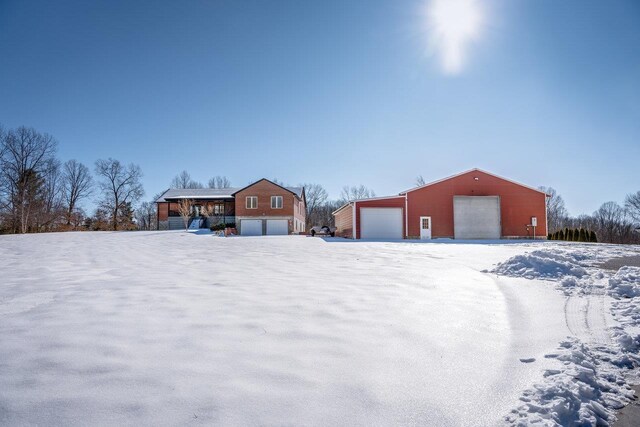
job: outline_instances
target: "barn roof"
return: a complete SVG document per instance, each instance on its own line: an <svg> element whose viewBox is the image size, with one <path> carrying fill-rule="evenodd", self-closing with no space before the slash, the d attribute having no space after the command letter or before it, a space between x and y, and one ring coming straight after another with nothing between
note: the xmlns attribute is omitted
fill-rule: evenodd
<svg viewBox="0 0 640 427"><path fill-rule="evenodd" d="M400 193L398 194L402 195L430 186L452 179L456 177L460 176L474 172L480 172L491 176L511 183L549 196L543 191L533 187L511 180L497 175L478 168L474 168L442 179L441 179L418 186Z"/></svg>

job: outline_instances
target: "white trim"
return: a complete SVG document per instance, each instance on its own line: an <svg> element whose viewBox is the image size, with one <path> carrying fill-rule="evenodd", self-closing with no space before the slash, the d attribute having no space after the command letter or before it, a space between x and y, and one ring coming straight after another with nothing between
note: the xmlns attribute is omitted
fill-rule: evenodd
<svg viewBox="0 0 640 427"><path fill-rule="evenodd" d="M405 207L404 211L405 215L405 238L408 238L408 198L406 193L405 195Z"/></svg>
<svg viewBox="0 0 640 427"><path fill-rule="evenodd" d="M545 237L549 235L550 233L548 226L548 209L547 198L550 198L550 195L546 195L545 200L545 226L547 233Z"/></svg>
<svg viewBox="0 0 640 427"><path fill-rule="evenodd" d="M376 200L393 199L400 198L405 196L401 194L393 196L374 197L372 198L355 199L347 202L331 213L334 215L340 211L353 203L358 202L374 201Z"/></svg>
<svg viewBox="0 0 640 427"><path fill-rule="evenodd" d="M271 204L271 209L283 209L283 197L280 195L272 195L270 200ZM278 205L277 201L279 197L280 201L280 205L278 208L277 204ZM274 197L276 201L276 205L274 208Z"/></svg>
<svg viewBox="0 0 640 427"><path fill-rule="evenodd" d="M258 207L258 196L246 196L245 199L245 209L257 209ZM248 205L249 199L255 199L256 203L255 202L255 207L249 207Z"/></svg>
<svg viewBox="0 0 640 427"><path fill-rule="evenodd" d="M443 182L469 173L476 172L480 172L491 176L511 183L546 195L545 192L530 186L508 179L491 173L478 168L474 168L436 181L435 181L401 192L400 195L406 194L413 191L417 190Z"/></svg>
<svg viewBox="0 0 640 427"><path fill-rule="evenodd" d="M404 197L402 194L398 194L398 195L391 196L373 197L369 198L365 198L357 199L353 200L353 202L362 202L371 201L388 199L392 199Z"/></svg>
<svg viewBox="0 0 640 427"><path fill-rule="evenodd" d="M353 221L352 227L353 229L352 234L353 240L356 240L357 237L356 224L357 217L356 212L356 203L354 200L353 205L353 213L352 211Z"/></svg>
<svg viewBox="0 0 640 427"><path fill-rule="evenodd" d="M199 196L172 196L167 198L169 199L165 199L163 198L162 200L158 199L160 201L156 201L156 203L168 202L175 199L191 199L195 200L208 199L214 199L229 198L233 199L234 197L235 196L227 195L207 195L203 196L197 195Z"/></svg>
<svg viewBox="0 0 640 427"><path fill-rule="evenodd" d="M334 215L346 207L357 201L358 202L362 202L379 200L390 199L394 199L404 197L403 193L398 195L392 196L377 197L369 198L355 199L347 202L331 213Z"/></svg>

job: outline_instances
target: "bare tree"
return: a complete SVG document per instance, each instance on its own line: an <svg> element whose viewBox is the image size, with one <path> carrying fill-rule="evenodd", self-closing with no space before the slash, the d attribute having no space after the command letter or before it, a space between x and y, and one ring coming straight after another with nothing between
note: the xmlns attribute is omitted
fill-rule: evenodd
<svg viewBox="0 0 640 427"><path fill-rule="evenodd" d="M54 158L48 161L42 176L42 187L40 190L40 196L37 201L35 213L35 229L38 231L50 231L59 225L60 221L64 216L64 212L61 190L61 185L62 175L60 161Z"/></svg>
<svg viewBox="0 0 640 427"><path fill-rule="evenodd" d="M157 223L157 204L153 201L144 201L136 211L136 218L138 229L143 230L152 230L156 229ZM153 199L155 200L160 196L159 195Z"/></svg>
<svg viewBox="0 0 640 427"><path fill-rule="evenodd" d="M225 176L215 176L208 181L208 187L214 189L221 189L230 188L231 186L231 181Z"/></svg>
<svg viewBox="0 0 640 427"><path fill-rule="evenodd" d="M568 215L563 198L558 194L554 188L542 186L538 189L544 192L550 197L546 197L547 217L548 228L549 232L553 232L562 228L564 224L564 220Z"/></svg>
<svg viewBox="0 0 640 427"><path fill-rule="evenodd" d="M422 175L418 175L416 179L416 186L424 186L426 183Z"/></svg>
<svg viewBox="0 0 640 427"><path fill-rule="evenodd" d="M625 201L625 207L630 216L640 225L640 191L632 194L627 195Z"/></svg>
<svg viewBox="0 0 640 427"><path fill-rule="evenodd" d="M136 202L143 196L144 192L141 181L142 175L141 169L138 165L130 164L126 166L121 164L118 160L110 158L106 160L100 159L96 161L95 170L97 175L100 179L98 186L102 193L103 198L100 205L105 209L109 211L111 218L111 225L113 230L117 230L119 226L118 221L119 215L131 205Z"/></svg>
<svg viewBox="0 0 640 427"><path fill-rule="evenodd" d="M327 225L320 220L319 214L322 206L326 204L328 197L327 191L319 184L308 183L298 185L305 189L306 205L306 221L307 229L314 225Z"/></svg>
<svg viewBox="0 0 640 427"><path fill-rule="evenodd" d="M333 212L340 207L343 203L340 201L333 201L329 200L317 207L314 217L312 225L326 225L331 227L335 225L335 219L333 216Z"/></svg>
<svg viewBox="0 0 640 427"><path fill-rule="evenodd" d="M189 199L181 199L178 204L178 212L182 219L184 223L185 229L186 231L188 229L189 221L192 211L193 201Z"/></svg>
<svg viewBox="0 0 640 427"><path fill-rule="evenodd" d="M617 242L621 228L623 227L625 216L625 212L623 208L614 201L603 203L598 210L594 212L594 218L599 229L599 241L606 242L612 243Z"/></svg>
<svg viewBox="0 0 640 427"><path fill-rule="evenodd" d="M6 219L5 214L9 211L10 203L10 196L8 184L3 171L0 171L0 231L4 230L6 226ZM0 126L0 166L4 165L5 154L6 150L6 144L5 140L6 136L6 132L1 124Z"/></svg>
<svg viewBox="0 0 640 427"><path fill-rule="evenodd" d="M16 232L25 233L30 229L35 211L42 206L42 198L45 191L45 175L50 172L54 159L57 143L50 135L40 133L32 128L21 127L7 132L2 132L0 143L0 197L5 208L5 213L8 217L12 231Z"/></svg>
<svg viewBox="0 0 640 427"><path fill-rule="evenodd" d="M199 182L192 180L190 174L184 169L182 172L175 177L171 182L170 187L176 189L196 189L203 188L203 185Z"/></svg>
<svg viewBox="0 0 640 427"><path fill-rule="evenodd" d="M79 201L90 196L92 188L93 181L88 167L73 159L66 162L63 167L62 178L62 193L66 211L66 224L71 225L73 215L78 206Z"/></svg>
<svg viewBox="0 0 640 427"><path fill-rule="evenodd" d="M341 192L341 196L340 200L344 203L348 201L375 197L375 192L369 189L363 185L357 186L344 186Z"/></svg>

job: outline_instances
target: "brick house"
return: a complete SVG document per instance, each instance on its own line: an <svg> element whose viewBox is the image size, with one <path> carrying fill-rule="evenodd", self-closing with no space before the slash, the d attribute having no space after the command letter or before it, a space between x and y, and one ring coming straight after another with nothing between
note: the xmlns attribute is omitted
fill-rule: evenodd
<svg viewBox="0 0 640 427"><path fill-rule="evenodd" d="M333 212L337 235L350 238L393 239L413 238L418 239L445 238L468 239L535 238L546 238L547 230L546 194L542 191L478 169L468 171L405 191L393 196L372 198L350 201Z"/></svg>
<svg viewBox="0 0 640 427"><path fill-rule="evenodd" d="M184 229L184 223L178 212L178 205L181 199L188 199L192 201L192 220L201 220L203 228L219 223L234 223L240 235L279 235L296 234L305 232L306 214L306 203L304 187L284 187L265 179L261 179L243 188L211 189L168 189L156 200L158 216L158 229ZM206 218L201 215L206 205L214 214Z"/></svg>

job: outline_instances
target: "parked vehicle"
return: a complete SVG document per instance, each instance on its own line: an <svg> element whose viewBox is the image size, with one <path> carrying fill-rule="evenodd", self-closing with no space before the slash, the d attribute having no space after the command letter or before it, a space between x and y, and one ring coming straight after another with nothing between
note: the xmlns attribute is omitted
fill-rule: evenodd
<svg viewBox="0 0 640 427"><path fill-rule="evenodd" d="M320 235L322 235L334 237L335 235L336 227L331 227L324 225L322 226L315 226L311 228L310 233L311 236Z"/></svg>

